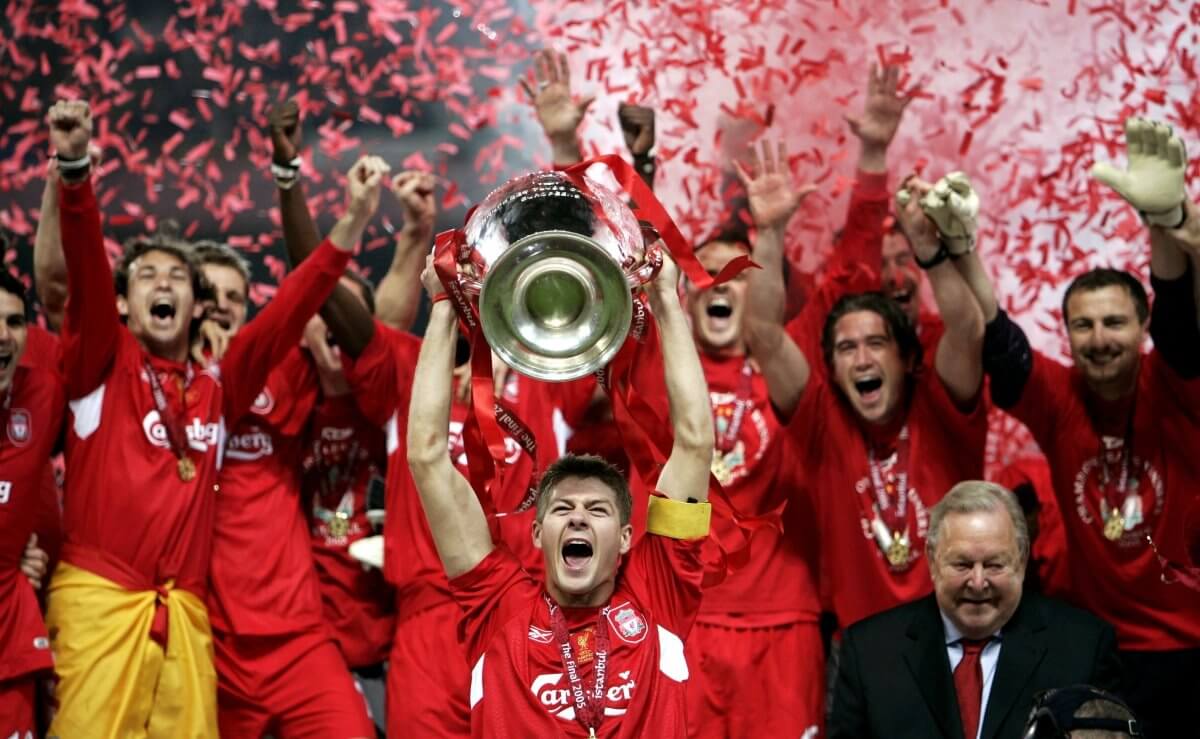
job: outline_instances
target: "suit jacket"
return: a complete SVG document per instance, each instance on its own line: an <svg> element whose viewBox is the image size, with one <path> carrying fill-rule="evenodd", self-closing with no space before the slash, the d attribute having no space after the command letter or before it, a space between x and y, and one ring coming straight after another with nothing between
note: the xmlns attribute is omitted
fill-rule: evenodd
<svg viewBox="0 0 1200 739"><path fill-rule="evenodd" d="M828 736L832 739L867 739L871 737L894 739L964 739L956 694L945 643L945 630L933 594L862 620L844 631ZM1087 612L1027 592L1010 620L1001 629L1001 649L983 720L982 739L1019 739L1038 690L1082 683L1113 691L1119 688L1120 670L1113 627Z"/></svg>

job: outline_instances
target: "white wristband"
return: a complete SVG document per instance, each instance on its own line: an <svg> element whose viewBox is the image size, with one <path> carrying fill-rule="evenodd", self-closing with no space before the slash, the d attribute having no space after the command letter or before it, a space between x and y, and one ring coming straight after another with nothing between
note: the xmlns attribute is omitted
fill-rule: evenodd
<svg viewBox="0 0 1200 739"><path fill-rule="evenodd" d="M296 157L285 165L272 162L270 166L272 175L277 185L281 189L291 189L299 179L299 174L302 161L300 157Z"/></svg>
<svg viewBox="0 0 1200 739"><path fill-rule="evenodd" d="M63 158L56 155L58 162L58 166L60 170L74 171L85 169L91 165L91 159L90 154L86 154L81 158L72 160Z"/></svg>

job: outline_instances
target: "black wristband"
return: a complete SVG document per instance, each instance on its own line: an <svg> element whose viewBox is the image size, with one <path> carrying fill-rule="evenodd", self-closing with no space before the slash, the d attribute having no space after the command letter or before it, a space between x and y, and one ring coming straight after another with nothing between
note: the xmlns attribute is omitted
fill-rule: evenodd
<svg viewBox="0 0 1200 739"><path fill-rule="evenodd" d="M918 256L914 249L913 256L914 260L917 266L926 271L944 262L950 257L950 253L943 242L939 241L938 251L928 261L924 261Z"/></svg>
<svg viewBox="0 0 1200 739"><path fill-rule="evenodd" d="M639 173L648 174L652 174L656 168L656 161L653 155L649 154L634 155L633 160L634 167Z"/></svg>

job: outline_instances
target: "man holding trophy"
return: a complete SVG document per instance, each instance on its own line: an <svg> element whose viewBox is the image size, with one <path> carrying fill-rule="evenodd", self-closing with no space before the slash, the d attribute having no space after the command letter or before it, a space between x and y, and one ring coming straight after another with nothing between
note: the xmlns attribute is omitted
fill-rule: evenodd
<svg viewBox="0 0 1200 739"><path fill-rule="evenodd" d="M711 513L706 501L714 436L703 373L679 299L677 270L668 259L644 290L661 334L662 358L674 438L649 503L645 536L635 544L631 522L632 496L621 472L597 457L567 455L543 472L537 488L532 540L545 559L545 582L534 581L507 546L494 543L485 512L487 495L478 496L449 458L446 436L458 311L474 330L477 304L480 329L496 352L518 371L565 380L592 371L619 351L633 313L645 316L629 288L647 280L654 267L634 218L619 197L584 177L540 172L514 180L490 196L473 215L457 245L444 243L422 277L434 304L414 377L407 436L408 461L453 595L465 612L463 626L472 668L471 716L474 735L598 736L603 723L605 736L685 736L685 683L688 673L682 645L698 607L703 569L699 556ZM462 299L478 290L478 303Z"/></svg>

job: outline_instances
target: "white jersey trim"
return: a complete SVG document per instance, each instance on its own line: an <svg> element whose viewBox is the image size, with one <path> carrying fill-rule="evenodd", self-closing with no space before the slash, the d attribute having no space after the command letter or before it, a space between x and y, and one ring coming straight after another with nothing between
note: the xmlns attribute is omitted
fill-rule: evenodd
<svg viewBox="0 0 1200 739"><path fill-rule="evenodd" d="M100 424L106 387L106 384L102 384L94 390L81 398L68 401L73 415L73 429L77 437L85 439L96 431Z"/></svg>
<svg viewBox="0 0 1200 739"><path fill-rule="evenodd" d="M574 430L567 422L560 408L553 408L552 419L552 425L555 437L556 445L556 449L559 457L566 455L566 447L569 440L574 434Z"/></svg>
<svg viewBox="0 0 1200 739"><path fill-rule="evenodd" d="M385 429L387 437L387 453L389 457L399 449L400 443L398 425L398 411L393 413L385 425Z"/></svg>
<svg viewBox="0 0 1200 739"><path fill-rule="evenodd" d="M659 643L659 670L667 677L677 682L685 682L689 676L689 672L684 651L684 644L680 638L659 624L657 628Z"/></svg>
<svg viewBox="0 0 1200 739"><path fill-rule="evenodd" d="M476 705L482 700L484 693L484 687L483 683L484 673L484 665L485 655L482 654L472 669L470 691L470 709L473 710Z"/></svg>

